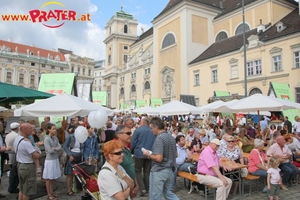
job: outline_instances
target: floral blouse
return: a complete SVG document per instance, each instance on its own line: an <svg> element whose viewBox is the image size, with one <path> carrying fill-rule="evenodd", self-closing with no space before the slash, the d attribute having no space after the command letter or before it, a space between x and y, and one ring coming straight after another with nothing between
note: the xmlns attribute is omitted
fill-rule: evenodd
<svg viewBox="0 0 300 200"><path fill-rule="evenodd" d="M237 146L235 146L233 151L230 151L227 147L227 145L223 145L222 147L217 150L217 154L220 158L223 157L231 159L235 161L236 160L240 159L242 157L242 153L239 147Z"/></svg>

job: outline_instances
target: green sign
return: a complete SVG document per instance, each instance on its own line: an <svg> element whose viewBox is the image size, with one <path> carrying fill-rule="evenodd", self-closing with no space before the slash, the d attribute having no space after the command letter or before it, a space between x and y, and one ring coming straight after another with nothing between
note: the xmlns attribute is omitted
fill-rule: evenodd
<svg viewBox="0 0 300 200"><path fill-rule="evenodd" d="M230 92L220 91L214 91L214 96L218 97L225 96L230 96Z"/></svg>
<svg viewBox="0 0 300 200"><path fill-rule="evenodd" d="M73 73L54 73L50 74L41 74L41 77L38 89L40 91L46 92L57 95L58 94L66 93L67 94L71 94L72 92L75 74ZM55 124L57 128L61 127L61 123L63 119L62 117L55 117L51 116L51 121ZM43 120L43 118L39 117L40 124Z"/></svg>
<svg viewBox="0 0 300 200"><path fill-rule="evenodd" d="M155 108L160 106L163 105L163 102L161 98L152 98L150 99L151 103L151 107L154 107Z"/></svg>
<svg viewBox="0 0 300 200"><path fill-rule="evenodd" d="M93 91L92 93L93 103L98 104L105 106L107 106L107 92L105 91Z"/></svg>
<svg viewBox="0 0 300 200"><path fill-rule="evenodd" d="M134 109L135 103L135 101L131 100L127 100L129 101L125 101L122 103L120 103L120 110L125 110Z"/></svg>
<svg viewBox="0 0 300 200"><path fill-rule="evenodd" d="M136 108L146 107L147 105L147 104L146 100L136 100Z"/></svg>
<svg viewBox="0 0 300 200"><path fill-rule="evenodd" d="M288 84L282 83L271 82L270 85L271 86L270 91L273 91L275 95L275 97L281 99L290 101L295 102L295 101L291 92L290 88ZM298 109L289 109L291 110L286 110L282 111L283 115L288 117L290 121L293 121L295 116L299 116L300 114ZM270 93L269 91L269 96L271 96Z"/></svg>

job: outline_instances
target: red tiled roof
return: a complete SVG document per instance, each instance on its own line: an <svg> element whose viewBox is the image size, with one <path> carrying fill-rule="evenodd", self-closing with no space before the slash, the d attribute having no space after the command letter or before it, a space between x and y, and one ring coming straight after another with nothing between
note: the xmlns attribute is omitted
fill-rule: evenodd
<svg viewBox="0 0 300 200"><path fill-rule="evenodd" d="M43 57L48 58L48 54L53 57L54 60L57 55L58 55L60 59L60 61L66 61L64 56L62 53L54 51L44 49L35 47L33 46L16 43L2 40L0 40L0 46L2 46L4 45L10 48L11 50L11 52L15 52L15 48L18 47L18 52L20 53L27 54L27 50L28 48L29 52L33 52L33 55L37 56L38 52L37 54L38 50L40 53L40 57Z"/></svg>

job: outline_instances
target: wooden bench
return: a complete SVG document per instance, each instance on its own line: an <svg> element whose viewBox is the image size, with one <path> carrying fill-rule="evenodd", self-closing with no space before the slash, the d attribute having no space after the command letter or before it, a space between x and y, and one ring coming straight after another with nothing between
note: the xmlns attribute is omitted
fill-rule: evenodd
<svg viewBox="0 0 300 200"><path fill-rule="evenodd" d="M244 195L244 183L245 181L249 181L250 183L249 191L249 195L253 194L252 193L252 181L256 181L256 180L260 179L260 176L257 176L249 174L245 177L242 177L243 182L242 185L242 195Z"/></svg>
<svg viewBox="0 0 300 200"><path fill-rule="evenodd" d="M197 176L193 174L188 173L183 171L178 171L178 176L188 180L191 181L191 183L192 185L192 182L197 182L198 183L199 183L198 180ZM204 188L205 200L207 200L207 189L209 188L214 189L213 196L214 194L214 200L215 198L215 190L216 188L212 186L208 185L204 185L205 189Z"/></svg>

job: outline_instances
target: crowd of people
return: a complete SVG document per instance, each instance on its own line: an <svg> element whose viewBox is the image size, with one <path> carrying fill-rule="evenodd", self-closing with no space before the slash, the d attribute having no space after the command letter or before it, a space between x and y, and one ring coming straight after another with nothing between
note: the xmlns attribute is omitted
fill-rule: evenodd
<svg viewBox="0 0 300 200"><path fill-rule="evenodd" d="M36 193L36 176L40 176L45 183L49 200L55 200L60 197L53 192L54 181L63 173L66 177L66 194L70 196L75 194L72 188L74 175L71 165L82 162L88 165L94 165L98 176L98 181L101 199L130 199L138 196L149 196L150 200L163 199L179 199L176 195L176 180L178 171L190 172L191 168L196 168L199 183L216 187L218 200L226 199L232 189L232 195L237 195L238 179L223 175L223 171L231 170L220 161L226 159L243 164L245 163L242 152L250 154L247 161L249 174L265 177L267 184L263 191L269 190L274 192L274 196L278 196L278 187L284 190L288 190L289 184L296 180L295 176L299 173L300 159L300 118L296 117L294 123L288 122L288 117L284 117L284 126L276 126L270 123L267 117L262 117L258 124L248 123L235 123L233 117L229 116L224 118L220 115L206 120L200 125L192 115L159 117L152 117L118 113L113 117L109 117L104 127L100 129L95 129L88 124L87 116L71 118L69 122L63 120L62 127L58 129L51 121L50 117L45 117L39 130L32 125L21 120L10 124L11 131L7 134L1 134L0 142L1 164L1 172L3 172L3 164L7 159L12 171L15 162L18 162L18 176L10 172L8 193L19 193L19 200L27 200L31 195ZM81 144L76 138L74 133L79 126L86 127L88 134L87 140ZM5 158L5 151L16 151L16 155L11 153ZM192 158L194 154L200 155L196 163ZM282 176L280 180L275 179L279 170ZM44 146L44 151L40 151L40 146ZM0 199L6 196L0 194ZM87 192L84 197L88 198Z"/></svg>

